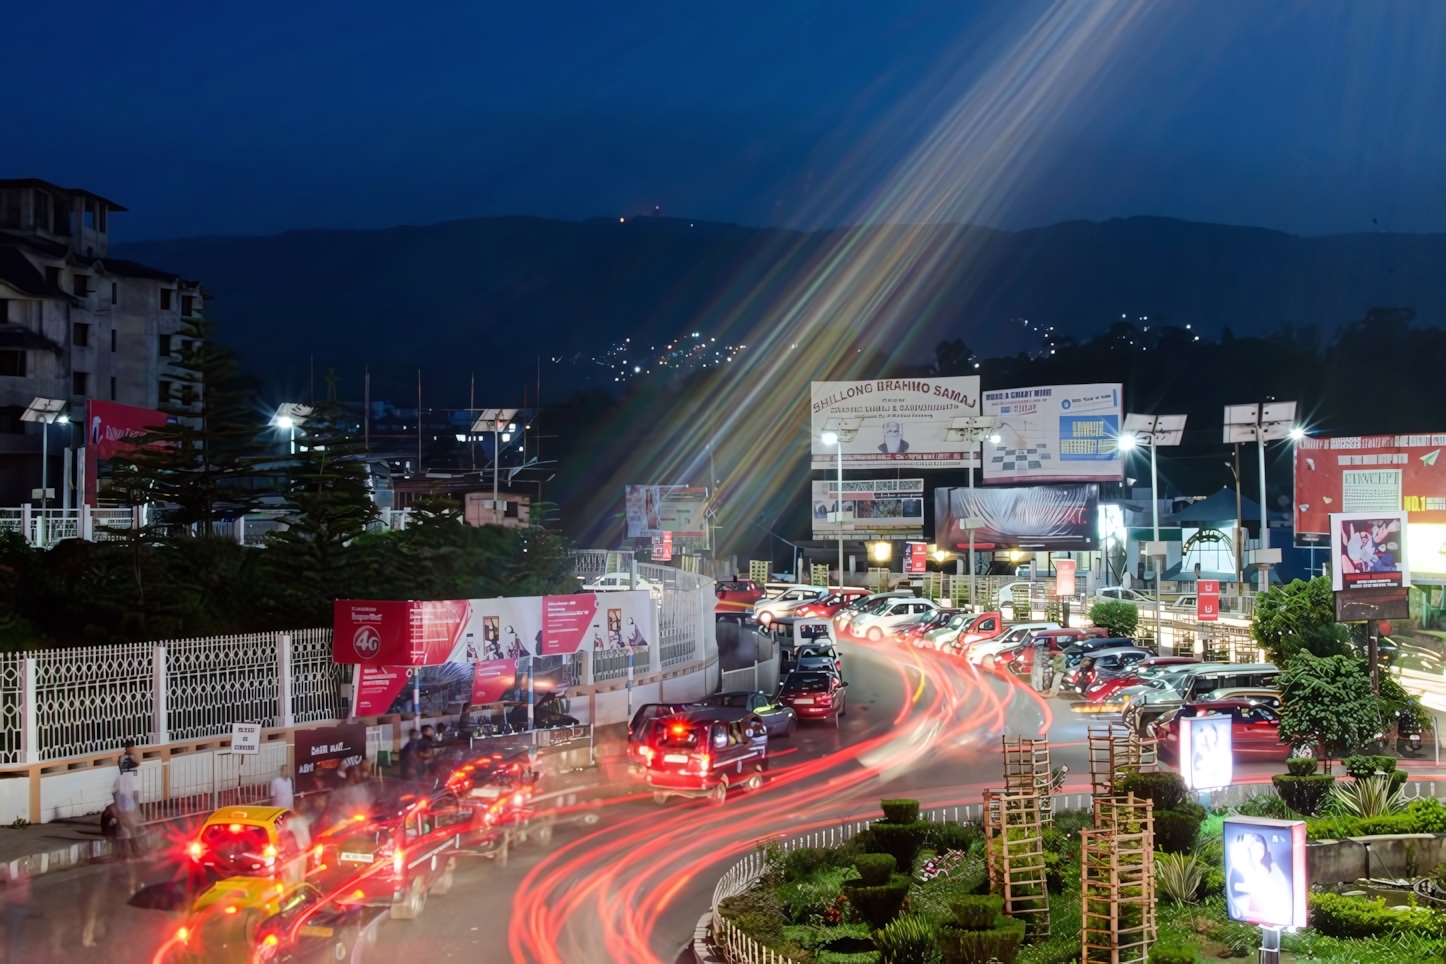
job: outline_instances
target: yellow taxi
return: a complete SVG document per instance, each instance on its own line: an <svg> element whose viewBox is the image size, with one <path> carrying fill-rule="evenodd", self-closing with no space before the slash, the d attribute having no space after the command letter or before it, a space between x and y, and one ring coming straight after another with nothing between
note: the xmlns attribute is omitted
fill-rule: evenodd
<svg viewBox="0 0 1446 964"><path fill-rule="evenodd" d="M322 896L316 887L308 883L279 880L255 876L238 876L221 880L194 900L188 918L170 941L170 953L164 959L175 964L195 962L250 962L259 957L262 923L318 905Z"/></svg>
<svg viewBox="0 0 1446 964"><path fill-rule="evenodd" d="M297 817L290 809L280 807L242 805L222 808L212 813L187 849L188 856L195 864L226 876L237 874L255 874L269 876L285 870L305 872L305 854L291 826Z"/></svg>

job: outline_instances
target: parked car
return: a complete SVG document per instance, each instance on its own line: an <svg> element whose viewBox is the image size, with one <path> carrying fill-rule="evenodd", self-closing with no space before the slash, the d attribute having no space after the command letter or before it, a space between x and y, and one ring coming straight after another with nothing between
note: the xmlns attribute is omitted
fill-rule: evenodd
<svg viewBox="0 0 1446 964"><path fill-rule="evenodd" d="M992 611L964 617L956 628L953 618L944 628L928 632L925 638L942 651L946 650L956 653L967 653L969 647L977 642L1001 636L1006 630L1002 612Z"/></svg>
<svg viewBox="0 0 1446 964"><path fill-rule="evenodd" d="M1180 718L1217 714L1231 716L1231 743L1234 757L1260 760L1283 761L1291 755L1291 746L1281 741L1279 730L1280 719L1277 711L1266 706L1239 700L1212 700L1184 704L1168 713L1153 725L1160 754L1168 759L1178 759Z"/></svg>
<svg viewBox="0 0 1446 964"><path fill-rule="evenodd" d="M623 591L632 589L647 590L656 598L661 598L662 589L660 585L639 577L634 581L629 572L614 572L605 574L582 586L583 590L593 592L604 592Z"/></svg>
<svg viewBox="0 0 1446 964"><path fill-rule="evenodd" d="M1138 604L1153 604L1153 594L1139 592L1133 589L1119 586L1099 588L1092 601L1126 601Z"/></svg>
<svg viewBox="0 0 1446 964"><path fill-rule="evenodd" d="M1191 657L1165 657L1155 656L1144 660L1135 666L1128 672L1101 679L1094 679L1083 691L1086 700L1095 703L1108 702L1117 693L1127 687L1139 685L1143 681L1151 678L1160 670L1170 667L1199 666L1201 660Z"/></svg>
<svg viewBox="0 0 1446 964"><path fill-rule="evenodd" d="M755 618L766 628L780 617L792 616L795 610L806 603L822 600L829 595L829 589L821 587L791 587L776 597L768 598L754 604Z"/></svg>
<svg viewBox="0 0 1446 964"><path fill-rule="evenodd" d="M847 684L835 673L819 671L789 673L781 682L779 695L782 701L794 709L800 719L817 720L832 719L836 727L846 712L845 695Z"/></svg>
<svg viewBox="0 0 1446 964"><path fill-rule="evenodd" d="M869 596L868 590L859 588L832 589L824 598L804 603L791 614L794 618L830 618L854 601Z"/></svg>
<svg viewBox="0 0 1446 964"><path fill-rule="evenodd" d="M1002 666L1016 675L1027 676L1032 672L1034 659L1041 643L1047 646L1051 657L1063 652L1068 646L1085 639L1109 637L1108 631L1102 628L1063 628L1031 632L1026 638L1003 649L994 656L995 666Z"/></svg>
<svg viewBox="0 0 1446 964"><path fill-rule="evenodd" d="M690 708L710 708L730 710L754 716L762 721L771 737L787 737L793 733L797 722L797 714L776 696L771 696L760 691L734 691L713 695L690 705Z"/></svg>
<svg viewBox="0 0 1446 964"><path fill-rule="evenodd" d="M859 638L866 638L871 641L878 641L892 634L893 630L915 616L938 609L939 605L931 600L917 598L896 600L879 610L862 612L852 620L849 627L849 634Z"/></svg>
<svg viewBox="0 0 1446 964"><path fill-rule="evenodd" d="M816 642L798 646L787 662L786 671L808 671L819 670L836 672L842 678L842 663L841 658L835 647L826 643Z"/></svg>
<svg viewBox="0 0 1446 964"><path fill-rule="evenodd" d="M752 790L762 786L768 763L768 735L766 726L758 718L728 719L718 707L695 708L671 717L654 721L651 738L643 750L646 763L646 779L653 792L655 802L662 803L671 797L706 797L719 804L724 803L729 788L736 786Z"/></svg>
<svg viewBox="0 0 1446 964"><path fill-rule="evenodd" d="M967 661L978 666L986 656L992 657L1004 650L1024 641L1032 632L1059 628L1057 622L1033 622L1008 625L1001 634L992 638L977 641L970 644L966 654Z"/></svg>
<svg viewBox="0 0 1446 964"><path fill-rule="evenodd" d="M640 768L645 764L639 750L646 742L648 730L652 721L661 718L670 717L686 710L690 704L679 702L672 703L654 703L644 704L637 709L628 726L628 740L627 757L630 765L636 768Z"/></svg>
<svg viewBox="0 0 1446 964"><path fill-rule="evenodd" d="M917 618L898 627L895 634L899 642L920 646L930 631L947 625L956 616L966 615L962 610L951 608L941 608L921 614Z"/></svg>
<svg viewBox="0 0 1446 964"><path fill-rule="evenodd" d="M715 612L750 612L755 603L765 598L763 588L751 580L734 580L715 582L715 594L717 601L715 605Z"/></svg>
<svg viewBox="0 0 1446 964"><path fill-rule="evenodd" d="M1135 640L1121 637L1106 637L1081 640L1065 648L1064 653L1064 678L1061 682L1067 684L1070 672L1076 669L1087 655L1109 649L1136 648Z"/></svg>
<svg viewBox="0 0 1446 964"><path fill-rule="evenodd" d="M998 591L995 598L997 602L994 608L1002 612L1007 620L1012 622L1018 619L1029 620L1033 611L1015 612L1014 591L1016 587L1027 587L1025 591L1032 591L1038 587L1042 592L1042 585L1024 580L1004 584ZM1041 600L1041 608L1043 608L1043 600Z"/></svg>
<svg viewBox="0 0 1446 964"><path fill-rule="evenodd" d="M1098 651L1085 655L1078 666L1066 671L1063 681L1064 687L1083 693L1094 680L1113 677L1127 672L1153 655L1152 651L1137 647L1126 647Z"/></svg>
<svg viewBox="0 0 1446 964"><path fill-rule="evenodd" d="M1218 662L1176 667L1163 667L1139 684L1125 687L1116 693L1115 698L1125 704L1122 713L1122 721L1136 732L1145 733L1152 722L1183 703L1213 695L1215 691L1230 687L1251 687L1272 691L1279 671L1273 664L1230 664ZM1192 680L1197 676L1206 677L1197 685Z"/></svg>
<svg viewBox="0 0 1446 964"><path fill-rule="evenodd" d="M859 598L847 604L835 613L832 618L832 623L836 632L845 631L852 618L862 612L876 606L881 605L884 600L905 598L910 599L915 598L915 594L909 589L875 593Z"/></svg>
<svg viewBox="0 0 1446 964"><path fill-rule="evenodd" d="M320 890L311 883L300 881L278 881L268 877L246 876L222 879L196 897L182 926L157 959L174 964L250 964L254 961L345 961L360 932L361 909L354 905L339 905L325 900ZM287 924L307 911L317 912L328 909L325 938L319 933L289 935Z"/></svg>

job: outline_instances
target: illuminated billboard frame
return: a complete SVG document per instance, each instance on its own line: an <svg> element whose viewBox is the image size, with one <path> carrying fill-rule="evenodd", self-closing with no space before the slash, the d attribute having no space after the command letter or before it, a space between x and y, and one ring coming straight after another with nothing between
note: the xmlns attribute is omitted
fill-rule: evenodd
<svg viewBox="0 0 1446 964"><path fill-rule="evenodd" d="M1226 892L1228 915L1233 920L1276 928L1299 928L1307 926L1307 895L1309 880L1306 865L1306 822L1267 818L1235 816L1224 821Z"/></svg>
<svg viewBox="0 0 1446 964"><path fill-rule="evenodd" d="M1233 779L1232 717L1222 714L1210 714L1202 716L1181 718L1179 737L1179 768L1188 788L1196 790L1211 790L1229 786Z"/></svg>

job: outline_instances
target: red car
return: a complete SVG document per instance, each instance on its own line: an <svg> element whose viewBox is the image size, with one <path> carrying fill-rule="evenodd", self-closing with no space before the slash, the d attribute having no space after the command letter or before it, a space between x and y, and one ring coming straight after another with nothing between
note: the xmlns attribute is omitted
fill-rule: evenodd
<svg viewBox="0 0 1446 964"><path fill-rule="evenodd" d="M922 614L921 618L896 628L894 634L896 642L922 646L927 633L948 624L953 617L963 612L962 610L941 608Z"/></svg>
<svg viewBox="0 0 1446 964"><path fill-rule="evenodd" d="M793 709L800 720L832 720L837 727L840 716L845 715L845 690L848 684L833 673L821 671L800 671L789 673L780 684L780 700Z"/></svg>
<svg viewBox="0 0 1446 964"><path fill-rule="evenodd" d="M829 618L851 603L871 594L867 589L836 589L823 599L808 602L794 610L791 615L796 618L812 619Z"/></svg>
<svg viewBox="0 0 1446 964"><path fill-rule="evenodd" d="M752 606L764 597L764 589L751 580L719 581L715 586L716 603L714 612L734 612L751 610Z"/></svg>
<svg viewBox="0 0 1446 964"><path fill-rule="evenodd" d="M1032 671L1036 647L1033 640L1047 640L1051 657L1057 655L1070 645L1084 639L1097 638L1108 638L1108 631L1102 628L1063 628L1051 630L1041 630L1031 634L1030 638L994 656L996 666L1002 666L1017 675L1028 676Z"/></svg>
<svg viewBox="0 0 1446 964"><path fill-rule="evenodd" d="M1231 737L1233 756L1238 760L1283 761L1291 755L1291 746L1280 741L1278 712L1270 707L1247 700L1223 700L1186 704L1167 714L1154 724L1154 732L1158 740L1158 749L1162 756L1178 760L1179 736L1179 718L1215 714L1228 715L1232 718Z"/></svg>
<svg viewBox="0 0 1446 964"><path fill-rule="evenodd" d="M1087 686L1083 695L1088 702L1106 702L1117 692L1126 687L1137 685L1155 675L1158 670L1164 667L1191 664L1199 664L1201 659L1189 657L1156 657L1148 658L1136 666L1129 672L1114 677L1098 680Z"/></svg>

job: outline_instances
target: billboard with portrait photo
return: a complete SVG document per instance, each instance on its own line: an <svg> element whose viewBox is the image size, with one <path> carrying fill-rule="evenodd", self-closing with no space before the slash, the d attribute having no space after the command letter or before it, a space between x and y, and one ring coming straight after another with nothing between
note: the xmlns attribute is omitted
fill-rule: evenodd
<svg viewBox="0 0 1446 964"><path fill-rule="evenodd" d="M1378 511L1374 512L1342 512L1330 514L1332 590L1337 591L1391 589L1409 587L1410 579L1407 563L1407 513L1403 511Z"/></svg>
<svg viewBox="0 0 1446 964"><path fill-rule="evenodd" d="M844 463L852 467L886 467L890 463L907 463L909 468L966 468L971 448L965 419L979 415L979 376L811 382L811 449L814 468L836 466L840 451L836 445L826 445L822 440L825 431L837 435Z"/></svg>
<svg viewBox="0 0 1446 964"><path fill-rule="evenodd" d="M1045 485L1011 488L974 489L955 487L935 489L935 544L951 551L969 548L971 532L963 526L964 520L973 517L983 520L983 527L974 530L974 545L977 550L1018 548L1039 551L1089 551L1095 548L1098 535L1099 486L1091 484L1076 485Z"/></svg>
<svg viewBox="0 0 1446 964"><path fill-rule="evenodd" d="M1001 484L1024 482L1122 480L1123 466L1118 446L1122 414L1122 386L1116 382L992 390L983 394L982 415L996 418L995 441L984 441L983 481Z"/></svg>
<svg viewBox="0 0 1446 964"><path fill-rule="evenodd" d="M1309 883L1306 867L1306 822L1237 816L1228 818L1223 824L1227 910L1232 920L1272 927L1303 927L1307 925L1306 897Z"/></svg>
<svg viewBox="0 0 1446 964"><path fill-rule="evenodd" d="M627 523L627 535L631 538L652 538L669 531L676 538L704 539L707 535L706 523L707 492L706 488L677 485L630 485L625 487L625 515Z"/></svg>
<svg viewBox="0 0 1446 964"><path fill-rule="evenodd" d="M1180 770L1189 788L1197 790L1209 790L1229 786L1233 778L1232 716L1225 714L1211 714L1202 716L1180 718L1179 753Z"/></svg>

